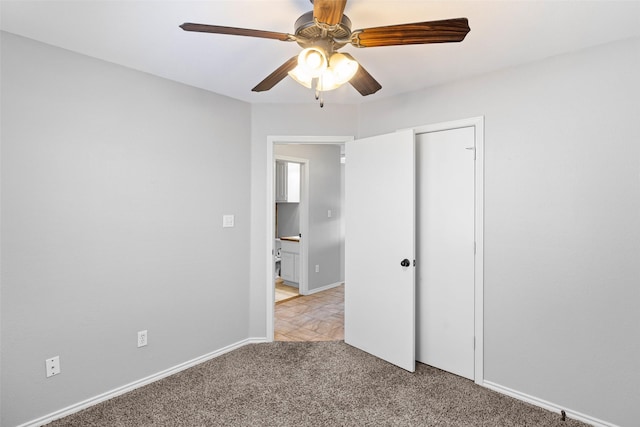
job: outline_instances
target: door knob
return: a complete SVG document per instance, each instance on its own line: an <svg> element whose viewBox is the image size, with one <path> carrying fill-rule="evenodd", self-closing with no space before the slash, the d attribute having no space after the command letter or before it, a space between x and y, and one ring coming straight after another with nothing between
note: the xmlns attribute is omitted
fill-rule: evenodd
<svg viewBox="0 0 640 427"><path fill-rule="evenodd" d="M410 261L407 259L403 259L401 262L401 266L404 267L409 267L410 265Z"/></svg>

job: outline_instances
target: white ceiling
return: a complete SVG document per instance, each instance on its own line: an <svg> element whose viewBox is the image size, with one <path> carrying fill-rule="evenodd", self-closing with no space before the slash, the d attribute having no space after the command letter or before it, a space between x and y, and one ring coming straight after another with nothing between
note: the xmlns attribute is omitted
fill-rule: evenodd
<svg viewBox="0 0 640 427"><path fill-rule="evenodd" d="M177 27L184 21L292 33L295 20L313 7L308 0L233 0L177 1L140 0L106 1L92 0L58 1L2 0L0 13L2 30L252 103L316 103L312 92L287 78L268 92L254 93L250 89L301 49L296 43L247 37L186 32ZM462 43L382 47L363 49L346 46L343 50L351 53L384 87L376 94L363 98L349 84L325 94L326 102L354 104L387 97L621 39L640 36L640 1L520 1L485 1L349 0L344 13L353 21L353 29L395 24L463 17L468 17L471 31Z"/></svg>

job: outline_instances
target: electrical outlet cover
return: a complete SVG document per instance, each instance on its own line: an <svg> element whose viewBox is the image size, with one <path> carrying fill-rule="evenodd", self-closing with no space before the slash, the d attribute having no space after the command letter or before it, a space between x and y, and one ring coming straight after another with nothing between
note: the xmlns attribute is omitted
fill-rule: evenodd
<svg viewBox="0 0 640 427"><path fill-rule="evenodd" d="M138 332L138 342L137 346L140 347L146 346L147 344L147 330L143 330Z"/></svg>
<svg viewBox="0 0 640 427"><path fill-rule="evenodd" d="M46 376L47 378L61 373L60 362L59 356L55 356L55 357L47 359L46 359L45 363L46 369Z"/></svg>

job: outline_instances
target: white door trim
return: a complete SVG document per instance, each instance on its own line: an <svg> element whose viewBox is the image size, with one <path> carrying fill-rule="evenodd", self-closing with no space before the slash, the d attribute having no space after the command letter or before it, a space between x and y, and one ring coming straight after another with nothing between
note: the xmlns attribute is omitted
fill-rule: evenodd
<svg viewBox="0 0 640 427"><path fill-rule="evenodd" d="M483 333L484 327L483 323L484 265L483 243L484 219L484 116L477 117L416 127L412 128L416 135L420 134L454 129L466 127L473 127L475 136L475 222L474 226L475 232L476 251L474 265L474 326L475 332L474 371L474 382L483 386L484 370L483 350L484 346Z"/></svg>
<svg viewBox="0 0 640 427"><path fill-rule="evenodd" d="M303 237L299 244L300 256L300 270L299 293L303 295L308 295L308 271L307 267L308 259L308 240L303 238L308 235L309 228L309 201L308 197L309 191L309 159L300 158L280 155L275 155L274 160L281 160L298 163L302 164L301 175L301 195L299 207L300 209L300 233ZM275 278L275 270L271 277ZM273 232L272 236L275 236L275 232ZM275 263L273 262L275 269ZM272 207L276 204L274 203Z"/></svg>
<svg viewBox="0 0 640 427"><path fill-rule="evenodd" d="M354 136L267 136L266 175L265 183L266 205L266 236L264 252L266 259L265 277L266 303L266 337L268 342L273 341L274 333L274 295L273 280L275 276L274 249L274 214L275 196L274 192L275 182L275 177L273 171L275 158L274 157L274 144L341 144L354 139ZM308 247L305 248L305 253L308 254Z"/></svg>

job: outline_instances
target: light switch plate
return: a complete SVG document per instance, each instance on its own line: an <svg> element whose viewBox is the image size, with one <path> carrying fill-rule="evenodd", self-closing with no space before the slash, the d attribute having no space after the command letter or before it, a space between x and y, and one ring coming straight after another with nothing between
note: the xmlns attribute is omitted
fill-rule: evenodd
<svg viewBox="0 0 640 427"><path fill-rule="evenodd" d="M225 228L234 227L234 219L235 221L234 215L223 215L223 227Z"/></svg>

